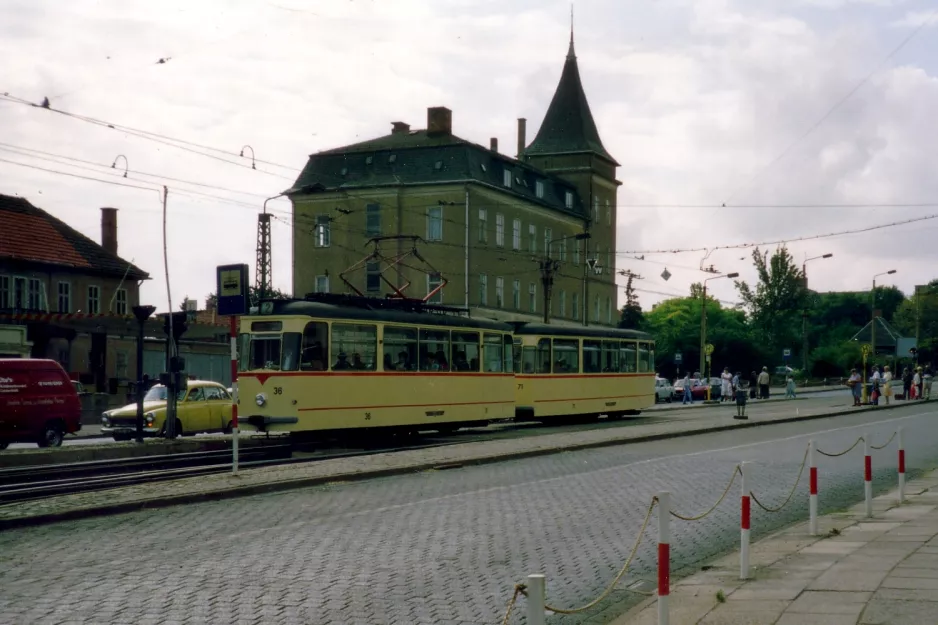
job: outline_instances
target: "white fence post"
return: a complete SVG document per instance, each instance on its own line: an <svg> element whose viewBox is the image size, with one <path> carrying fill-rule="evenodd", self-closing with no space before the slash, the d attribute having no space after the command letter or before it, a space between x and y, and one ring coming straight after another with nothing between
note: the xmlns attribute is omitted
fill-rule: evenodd
<svg viewBox="0 0 938 625"><path fill-rule="evenodd" d="M540 574L533 574L528 576L527 585L527 623L531 625L546 625L545 606L545 596L546 592L545 587L545 576Z"/></svg>
<svg viewBox="0 0 938 625"><path fill-rule="evenodd" d="M750 542L750 515L751 517L749 476L750 466L750 462L742 462L740 466L741 476L741 522L740 579L744 580L748 579L750 566L749 560Z"/></svg>
<svg viewBox="0 0 938 625"><path fill-rule="evenodd" d="M669 625L670 562L670 515L671 509L669 492L659 492L658 497L658 519L659 523L658 554L658 625Z"/></svg>
<svg viewBox="0 0 938 625"><path fill-rule="evenodd" d="M817 507L818 501L818 480L815 451L815 444L812 438L808 443L809 447L808 453L809 467L809 534L815 537L818 533Z"/></svg>
<svg viewBox="0 0 938 625"><path fill-rule="evenodd" d="M864 432L864 481L865 503L865 510L867 518L873 517L872 498L872 472L870 432Z"/></svg>
<svg viewBox="0 0 938 625"><path fill-rule="evenodd" d="M897 435L898 441L898 482L899 490L898 501L900 505L905 502L905 454L902 427L898 427Z"/></svg>

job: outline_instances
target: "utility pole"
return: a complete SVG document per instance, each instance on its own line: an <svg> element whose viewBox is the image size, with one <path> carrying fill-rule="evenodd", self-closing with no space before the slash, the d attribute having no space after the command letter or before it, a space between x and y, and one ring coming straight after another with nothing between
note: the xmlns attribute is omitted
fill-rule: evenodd
<svg viewBox="0 0 938 625"><path fill-rule="evenodd" d="M559 261L548 258L538 261L541 274L543 293L543 303L544 307L543 320L545 324L549 324L552 290L555 272L559 269L560 264Z"/></svg>

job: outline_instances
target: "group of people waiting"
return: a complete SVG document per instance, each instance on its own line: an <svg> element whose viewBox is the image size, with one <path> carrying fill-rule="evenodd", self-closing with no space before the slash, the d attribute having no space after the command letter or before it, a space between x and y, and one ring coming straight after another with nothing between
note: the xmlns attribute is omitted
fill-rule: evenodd
<svg viewBox="0 0 938 625"><path fill-rule="evenodd" d="M924 367L918 366L911 368L904 368L901 378L896 379L888 366L884 366L881 374L879 367L874 365L869 380L870 388L869 403L876 406L882 396L888 406L891 397L902 398L909 400L920 399L918 400L930 399L932 383L934 372L930 363ZM853 405L858 406L862 405L861 397L863 384L861 376L856 369L852 369L851 374L846 383L851 389L853 398ZM895 393L894 386L901 382L903 391L901 396Z"/></svg>

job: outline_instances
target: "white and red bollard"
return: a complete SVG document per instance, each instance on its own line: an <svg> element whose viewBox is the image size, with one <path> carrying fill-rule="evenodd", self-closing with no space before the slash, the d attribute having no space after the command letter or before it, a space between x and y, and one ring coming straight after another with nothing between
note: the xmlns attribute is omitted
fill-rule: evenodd
<svg viewBox="0 0 938 625"><path fill-rule="evenodd" d="M658 625L669 625L670 563L670 516L671 508L669 492L660 492L658 496L658 515L659 527L658 550L658 596L657 600L658 614Z"/></svg>
<svg viewBox="0 0 938 625"><path fill-rule="evenodd" d="M742 462L740 466L741 478L741 520L740 579L744 580L748 579L750 566L749 558L750 544L750 529L751 509L749 480L750 462Z"/></svg>
<svg viewBox="0 0 938 625"><path fill-rule="evenodd" d="M238 472L238 448L239 438L238 415L238 403L239 399L238 386L237 332L238 332L238 317L233 314L230 318L230 340L231 362L232 394L232 450L233 454L232 459L232 473L236 475Z"/></svg>
<svg viewBox="0 0 938 625"><path fill-rule="evenodd" d="M818 533L818 521L817 517L818 507L818 476L816 464L815 449L815 444L813 439L808 442L809 482L809 534L815 537Z"/></svg>
<svg viewBox="0 0 938 625"><path fill-rule="evenodd" d="M898 503L901 504L905 502L905 454L902 427L897 428L898 450Z"/></svg>
<svg viewBox="0 0 938 625"><path fill-rule="evenodd" d="M873 517L872 496L872 471L871 448L870 434L866 431L863 436L864 438L864 482L865 504L865 510L867 518Z"/></svg>

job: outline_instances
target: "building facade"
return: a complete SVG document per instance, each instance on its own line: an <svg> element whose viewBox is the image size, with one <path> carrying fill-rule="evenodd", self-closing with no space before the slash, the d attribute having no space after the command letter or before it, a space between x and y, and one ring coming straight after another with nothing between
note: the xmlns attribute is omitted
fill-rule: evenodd
<svg viewBox="0 0 938 625"><path fill-rule="evenodd" d="M532 144L525 144L525 119L519 119L517 157L501 154L494 138L487 148L454 135L451 110L443 107L428 108L426 129L412 130L407 123L393 121L390 135L312 155L288 195L293 203L294 238L293 283L296 297L315 292L359 292L374 296L388 295L394 286L407 285L406 295L468 309L471 315L504 320L542 320L547 306L551 323L614 325L618 320L615 279L617 163L602 145L581 83L572 40L556 92ZM550 302L545 299L544 265L553 267ZM382 257L360 263L377 246ZM343 271L354 291L342 278Z"/></svg>

